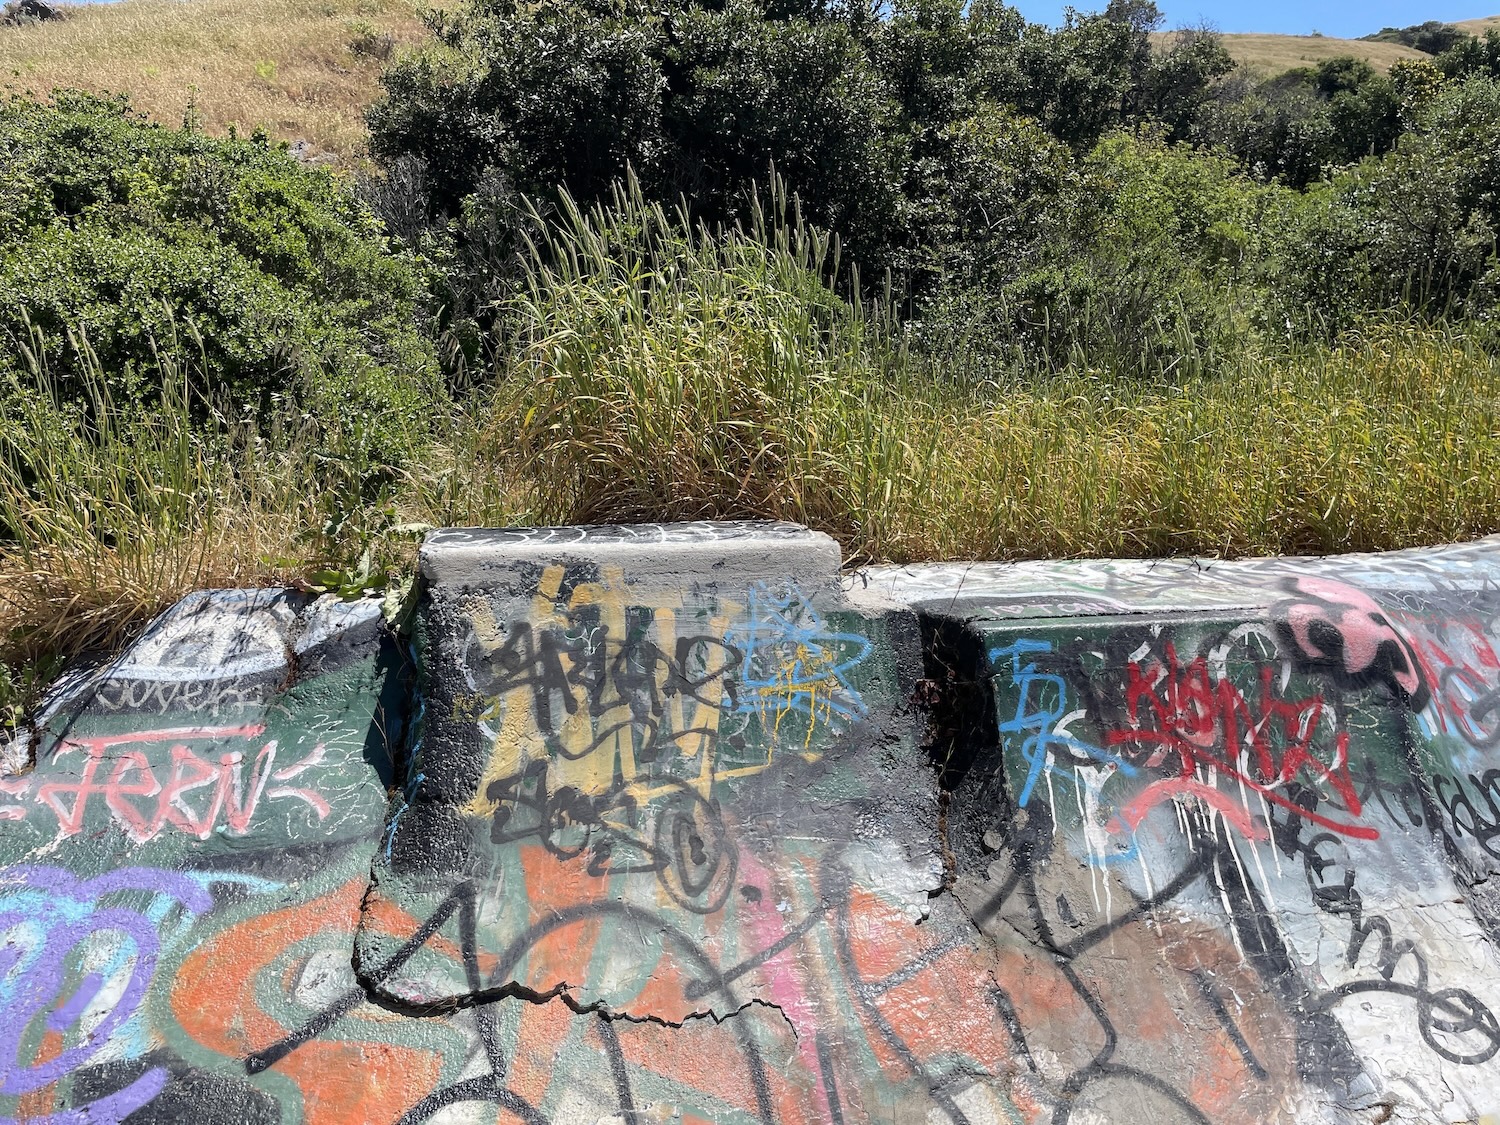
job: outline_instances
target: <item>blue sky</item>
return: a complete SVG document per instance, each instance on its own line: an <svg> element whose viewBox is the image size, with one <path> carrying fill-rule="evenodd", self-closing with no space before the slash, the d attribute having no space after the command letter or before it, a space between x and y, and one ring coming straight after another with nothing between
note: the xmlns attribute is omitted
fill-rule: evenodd
<svg viewBox="0 0 1500 1125"><path fill-rule="evenodd" d="M1255 4L1228 0L1156 0L1166 17L1166 28L1197 24L1205 20L1223 32L1269 32L1289 34L1309 34L1315 31L1334 37L1356 37L1378 31L1384 26L1400 27L1435 19L1451 22L1500 14L1500 0L1333 0L1267 0ZM1029 20L1055 25L1060 22L1064 4L1040 0L1021 0L1017 5ZM1109 0L1075 0L1074 6L1082 10L1102 10Z"/></svg>

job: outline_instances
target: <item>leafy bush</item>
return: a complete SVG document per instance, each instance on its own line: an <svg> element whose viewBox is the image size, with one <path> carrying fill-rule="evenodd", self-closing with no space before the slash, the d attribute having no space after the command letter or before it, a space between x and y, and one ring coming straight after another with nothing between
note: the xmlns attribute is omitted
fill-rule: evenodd
<svg viewBox="0 0 1500 1125"><path fill-rule="evenodd" d="M1380 32L1365 36L1364 40L1397 43L1433 55L1444 53L1471 36L1457 27L1437 20L1430 20L1421 24L1400 28L1383 28Z"/></svg>
<svg viewBox="0 0 1500 1125"><path fill-rule="evenodd" d="M1152 374L1216 367L1233 338L1248 331L1258 314L1254 284L1263 217L1284 191L1252 183L1226 156L1208 154L1152 134L1111 136L1081 161L1047 145L1035 127L1014 121L988 135L989 147L951 178L956 193L972 192L953 212L975 216L945 242L944 279L923 307L922 330L928 347L952 366L984 374L1039 365L1055 369L1077 363ZM1008 144L996 146L1008 129ZM973 219L994 216L983 226Z"/></svg>
<svg viewBox="0 0 1500 1125"><path fill-rule="evenodd" d="M1232 65L1216 35L1182 35L1164 52L1153 51L1149 34L1161 17L1150 0L1116 0L1100 15L1071 18L1057 32L1031 24L996 0L900 0L881 10L837 0L727 0L717 3L580 0L471 0L460 9L431 16L436 39L421 51L397 61L385 77L387 96L369 112L372 152L388 165L415 158L424 170L433 215L456 217L465 199L487 181L544 201L560 186L584 204L605 199L614 180L632 169L648 198L669 204L685 195L698 218L713 223L747 218L748 186L765 185L772 166L798 195L806 218L837 232L846 251L873 280L920 244L936 167L954 129L997 104L1036 120L1057 139L1084 151L1112 128L1157 116L1184 135L1196 119L1212 81Z"/></svg>
<svg viewBox="0 0 1500 1125"><path fill-rule="evenodd" d="M710 223L740 214L742 188L765 175L771 162L800 190L810 217L839 226L862 249L877 255L891 223L899 152L889 151L882 127L888 112L885 95L849 20L771 15L751 0L734 0L712 8L684 5L659 10L635 1L623 5L555 0L526 5L500 0L433 17L437 41L423 52L399 61L386 75L387 97L369 112L373 153L388 162L410 155L423 164L434 214L454 217L488 174L521 192L545 200L560 186L585 202L605 198L614 180L631 168L653 198L670 200L685 192Z"/></svg>
<svg viewBox="0 0 1500 1125"><path fill-rule="evenodd" d="M410 448L434 389L432 352L415 323L423 296L413 261L388 251L377 220L323 171L307 170L264 138L215 140L191 128L165 129L132 115L126 100L60 91L49 106L15 97L0 106L0 329L15 345L0 351L0 366L17 366L24 347L40 347L40 361L64 390L79 378L83 359L75 338L84 333L117 394L149 399L157 348L189 346L207 384L200 391L218 406L265 416L272 410L314 412L344 439L362 442L392 458Z"/></svg>
<svg viewBox="0 0 1500 1125"><path fill-rule="evenodd" d="M1258 82L1243 75L1221 87L1218 100L1204 112L1193 137L1200 143L1229 150L1262 180L1276 178L1293 187L1304 187L1322 177L1326 170L1390 150L1402 130L1401 101L1395 82L1374 72L1368 63L1349 56L1323 60L1315 67L1297 68Z"/></svg>
<svg viewBox="0 0 1500 1125"><path fill-rule="evenodd" d="M1195 121L1213 81L1228 73L1234 65L1217 34L1206 30L1178 32L1163 51L1153 47L1150 36L1162 23L1161 13L1150 0L1112 0L1102 13L1082 14L1068 7L1063 26L1050 35L1032 27L1020 42L1019 61L1028 85L1016 106L1043 122L1051 133L1080 149L1088 149L1114 127L1150 120L1165 124L1175 137L1185 136Z"/></svg>
<svg viewBox="0 0 1500 1125"><path fill-rule="evenodd" d="M1500 81L1476 77L1423 95L1412 130L1404 135L1396 151L1351 168L1308 197L1295 222L1288 224L1278 237L1281 267L1274 274L1289 317L1311 317L1331 330L1346 327L1365 312L1393 308L1405 308L1425 315L1494 320L1500 301Z"/></svg>

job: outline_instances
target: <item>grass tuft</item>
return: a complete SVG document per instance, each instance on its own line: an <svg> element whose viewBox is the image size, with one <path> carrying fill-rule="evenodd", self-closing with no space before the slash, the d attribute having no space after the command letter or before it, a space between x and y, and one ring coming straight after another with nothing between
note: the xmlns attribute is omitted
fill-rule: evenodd
<svg viewBox="0 0 1500 1125"><path fill-rule="evenodd" d="M139 399L119 399L84 334L69 335L79 381L61 387L46 365L36 331L19 345L21 366L0 371L0 668L0 725L35 703L36 692L69 661L118 649L156 615L191 590L216 587L320 583L353 597L410 568L421 527L428 525L516 523L518 490L499 465L485 459L472 413L454 409L445 416L444 441L427 445L424 456L372 493L363 449L342 449L343 429L309 417L283 417L266 431L220 412L203 376L203 364L183 361L195 351L195 339L162 340Z"/></svg>
<svg viewBox="0 0 1500 1125"><path fill-rule="evenodd" d="M40 660L62 651L70 655L114 649L129 633L186 592L206 586L265 583L291 577L266 561L291 530L288 514L259 510L236 480L226 447L219 448L192 416L191 401L196 392L173 348L160 351L158 400L150 405L116 400L85 338L70 340L83 359L81 385L63 390L53 380L35 343L23 347L27 377L9 374L10 385L0 389L0 532L0 656L10 663Z"/></svg>

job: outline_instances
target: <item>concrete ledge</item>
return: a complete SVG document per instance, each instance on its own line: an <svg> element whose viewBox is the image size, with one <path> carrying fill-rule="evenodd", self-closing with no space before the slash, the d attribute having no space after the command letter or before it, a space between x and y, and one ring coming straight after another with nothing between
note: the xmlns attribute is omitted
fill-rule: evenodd
<svg viewBox="0 0 1500 1125"><path fill-rule="evenodd" d="M420 573L431 585L457 589L484 589L514 581L517 572L542 563L582 563L623 569L632 584L734 583L776 577L803 584L825 584L837 578L842 556L835 540L795 524L767 522L704 522L696 523L495 529L452 529L432 531L419 552Z"/></svg>
<svg viewBox="0 0 1500 1125"><path fill-rule="evenodd" d="M764 995L757 972L735 985L694 986L642 992L638 983L673 952L665 933L693 934L707 917L728 931L779 915L779 841L792 834L812 853L843 856L838 874L920 920L941 877L936 780L919 745L919 724L908 704L921 670L916 618L907 611L853 612L838 585L839 550L833 539L792 524L710 524L434 532L422 549L424 592L415 644L424 721L411 761L407 791L393 804L385 853L377 859L356 951L370 988L402 1004L459 1003L490 992L565 996L571 1005L675 1023L710 1012L725 1019ZM569 929L627 919L641 923L614 941L607 972L569 954L532 921L538 915L575 919ZM430 942L409 959L398 956L426 919L439 919L433 939L463 942L462 902L492 921L469 941L478 957L499 966L477 977L462 962L430 956ZM712 964L717 943L694 938L691 957ZM398 913L414 922L394 929L385 920Z"/></svg>
<svg viewBox="0 0 1500 1125"><path fill-rule="evenodd" d="M886 605L891 601L934 612L958 611L975 605L1008 606L1012 617L1042 617L1211 610L1227 611L1264 609L1278 599L1281 580L1302 576L1326 578L1393 595L1450 590L1484 591L1500 587L1500 535L1461 544L1387 552L1325 556L1252 558L1229 560L1188 558L1044 560L1008 562L960 562L859 568L842 580L851 598L862 603L873 598Z"/></svg>

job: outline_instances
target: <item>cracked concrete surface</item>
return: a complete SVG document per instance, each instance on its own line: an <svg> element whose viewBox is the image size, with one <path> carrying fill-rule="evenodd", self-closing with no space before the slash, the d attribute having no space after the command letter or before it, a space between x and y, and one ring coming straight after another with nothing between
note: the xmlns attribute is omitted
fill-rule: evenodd
<svg viewBox="0 0 1500 1125"><path fill-rule="evenodd" d="M1500 870L1500 542L1368 557L1221 564L1100 562L865 569L840 578L833 541L791 525L696 525L435 532L422 551L424 590L410 637L388 635L374 607L275 591L210 591L185 600L119 659L63 685L36 721L36 767L0 770L0 1120L522 1122L1496 1122L1500 1109L1495 873Z"/></svg>

